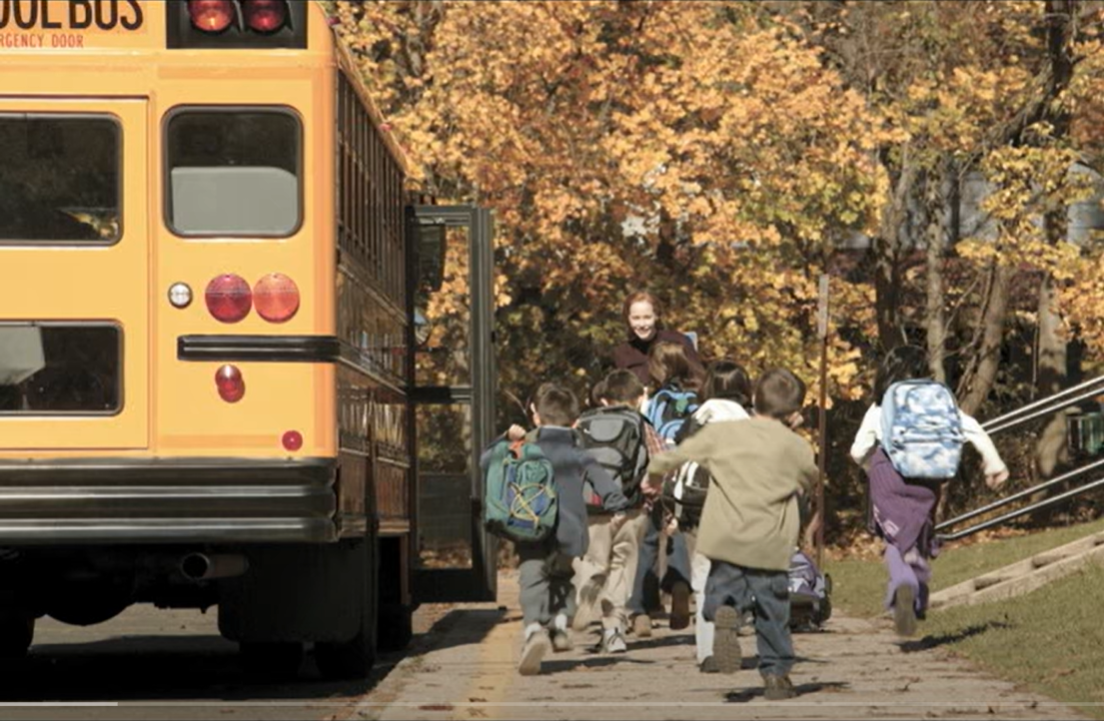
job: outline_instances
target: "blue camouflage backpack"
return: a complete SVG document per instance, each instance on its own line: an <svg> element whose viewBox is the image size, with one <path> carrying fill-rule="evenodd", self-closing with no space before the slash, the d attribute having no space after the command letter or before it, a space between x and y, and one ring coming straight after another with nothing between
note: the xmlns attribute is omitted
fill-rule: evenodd
<svg viewBox="0 0 1104 721"><path fill-rule="evenodd" d="M553 533L557 522L558 504L552 464L537 444L532 442L517 444L501 441L493 449L485 475L484 525L491 533L513 541L536 542L544 540Z"/></svg>
<svg viewBox="0 0 1104 721"><path fill-rule="evenodd" d="M676 386L668 386L661 389L648 401L645 416L656 430L659 436L670 445L674 445L676 436L686 420L699 408L698 396L694 391L682 390Z"/></svg>
<svg viewBox="0 0 1104 721"><path fill-rule="evenodd" d="M965 438L959 411L953 395L946 386L931 380L910 380L893 384L887 390L881 404L882 419L882 445L894 468L905 478L940 480L954 477L957 471Z"/></svg>

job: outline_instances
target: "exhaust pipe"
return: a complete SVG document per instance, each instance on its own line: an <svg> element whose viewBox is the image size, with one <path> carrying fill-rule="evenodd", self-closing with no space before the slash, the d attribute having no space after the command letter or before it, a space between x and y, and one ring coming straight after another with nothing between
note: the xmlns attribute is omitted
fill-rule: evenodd
<svg viewBox="0 0 1104 721"><path fill-rule="evenodd" d="M249 569L248 559L242 554L215 554L191 553L186 555L181 559L179 567L181 572L187 580L194 582L241 576Z"/></svg>

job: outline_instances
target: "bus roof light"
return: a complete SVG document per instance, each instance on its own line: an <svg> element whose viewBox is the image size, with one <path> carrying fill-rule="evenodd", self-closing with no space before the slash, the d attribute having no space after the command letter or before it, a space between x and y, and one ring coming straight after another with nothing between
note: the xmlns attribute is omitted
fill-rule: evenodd
<svg viewBox="0 0 1104 721"><path fill-rule="evenodd" d="M218 393L223 400L229 403L235 403L241 400L245 392L245 384L240 370L234 365L227 364L220 367L216 373L215 380Z"/></svg>
<svg viewBox="0 0 1104 721"><path fill-rule="evenodd" d="M223 32L231 25L235 17L235 9L232 0L189 0L187 5L192 24L197 28L205 32L214 34Z"/></svg>
<svg viewBox="0 0 1104 721"><path fill-rule="evenodd" d="M228 323L235 323L245 318L248 314L252 306L252 294L248 283L238 275L232 274L223 274L210 281L205 292L205 299L208 309L212 316L221 322Z"/></svg>
<svg viewBox="0 0 1104 721"><path fill-rule="evenodd" d="M254 287L253 292L254 301L258 314L267 321L275 323L282 323L292 318L299 308L300 302L299 290L293 280L288 276L278 273L270 273L259 280Z"/></svg>
<svg viewBox="0 0 1104 721"><path fill-rule="evenodd" d="M246 26L252 30L261 33L270 33L275 32L283 28L287 22L289 14L286 0L242 0L242 11Z"/></svg>

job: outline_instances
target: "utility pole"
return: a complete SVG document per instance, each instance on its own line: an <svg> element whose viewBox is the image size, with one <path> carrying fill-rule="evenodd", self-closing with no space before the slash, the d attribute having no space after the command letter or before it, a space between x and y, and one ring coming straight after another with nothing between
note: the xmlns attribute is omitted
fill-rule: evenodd
<svg viewBox="0 0 1104 721"><path fill-rule="evenodd" d="M818 336L821 342L822 349L820 371L819 402L819 436L818 475L816 491L816 511L813 518L818 523L815 536L816 562L818 568L823 568L824 538L824 530L826 522L824 487L826 477L827 437L826 409L827 397L827 387L829 299L829 274L820 275L818 299Z"/></svg>

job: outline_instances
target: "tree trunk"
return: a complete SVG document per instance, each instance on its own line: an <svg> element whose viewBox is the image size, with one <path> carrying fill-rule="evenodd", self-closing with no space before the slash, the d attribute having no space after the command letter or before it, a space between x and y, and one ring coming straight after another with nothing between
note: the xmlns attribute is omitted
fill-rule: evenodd
<svg viewBox="0 0 1104 721"><path fill-rule="evenodd" d="M903 237L906 233L907 202L915 184L918 168L906 150L902 156L901 167L890 203L886 207L882 216L878 235L874 240L875 265L876 315L881 349L883 353L905 343L900 321L900 292L902 284L900 257Z"/></svg>
<svg viewBox="0 0 1104 721"><path fill-rule="evenodd" d="M946 327L943 268L944 249L950 237L948 221L951 214L948 205L947 185L952 175L948 171L949 162L939 164L938 169L928 174L925 191L925 210L927 223L926 236L927 295L926 300L926 334L929 363L933 378L941 383L946 383L945 357Z"/></svg>
<svg viewBox="0 0 1104 721"><path fill-rule="evenodd" d="M1037 388L1039 398L1055 393L1063 387L1067 378L1067 344L1060 327L1060 320L1057 310L1057 292L1053 278L1048 275L1041 285L1039 293L1038 322L1038 344L1036 360ZM1068 460L1066 445L1066 410L1056 412L1047 424L1036 443L1035 460L1040 474L1045 478L1052 476L1058 463Z"/></svg>
<svg viewBox="0 0 1104 721"><path fill-rule="evenodd" d="M1053 277L1048 274L1040 285L1038 307L1038 341L1035 361L1037 398L1050 395L1061 389L1067 382L1067 342L1061 330L1061 322L1058 313L1057 289ZM1070 54L1079 4L1074 0L1047 0L1047 14L1048 53L1052 71L1053 94L1057 96L1068 87L1073 71L1073 60ZM1058 463L1067 460L1066 443L1065 411L1060 411L1051 418L1036 444L1035 457L1037 468L1043 477L1050 477ZM1045 214L1044 222L1048 243L1052 246L1064 241L1068 234L1067 206L1052 208ZM1060 142L1068 136L1070 125L1069 111L1053 102L1048 108L1047 118L1054 128L1054 138Z"/></svg>
<svg viewBox="0 0 1104 721"><path fill-rule="evenodd" d="M969 415L975 415L989 394L999 369L1004 323L1010 294L1011 282L1015 275L1015 267L995 263L991 271L991 281L981 321L983 330L981 342L977 352L973 373L963 380L967 383L966 389L960 388L960 408Z"/></svg>

